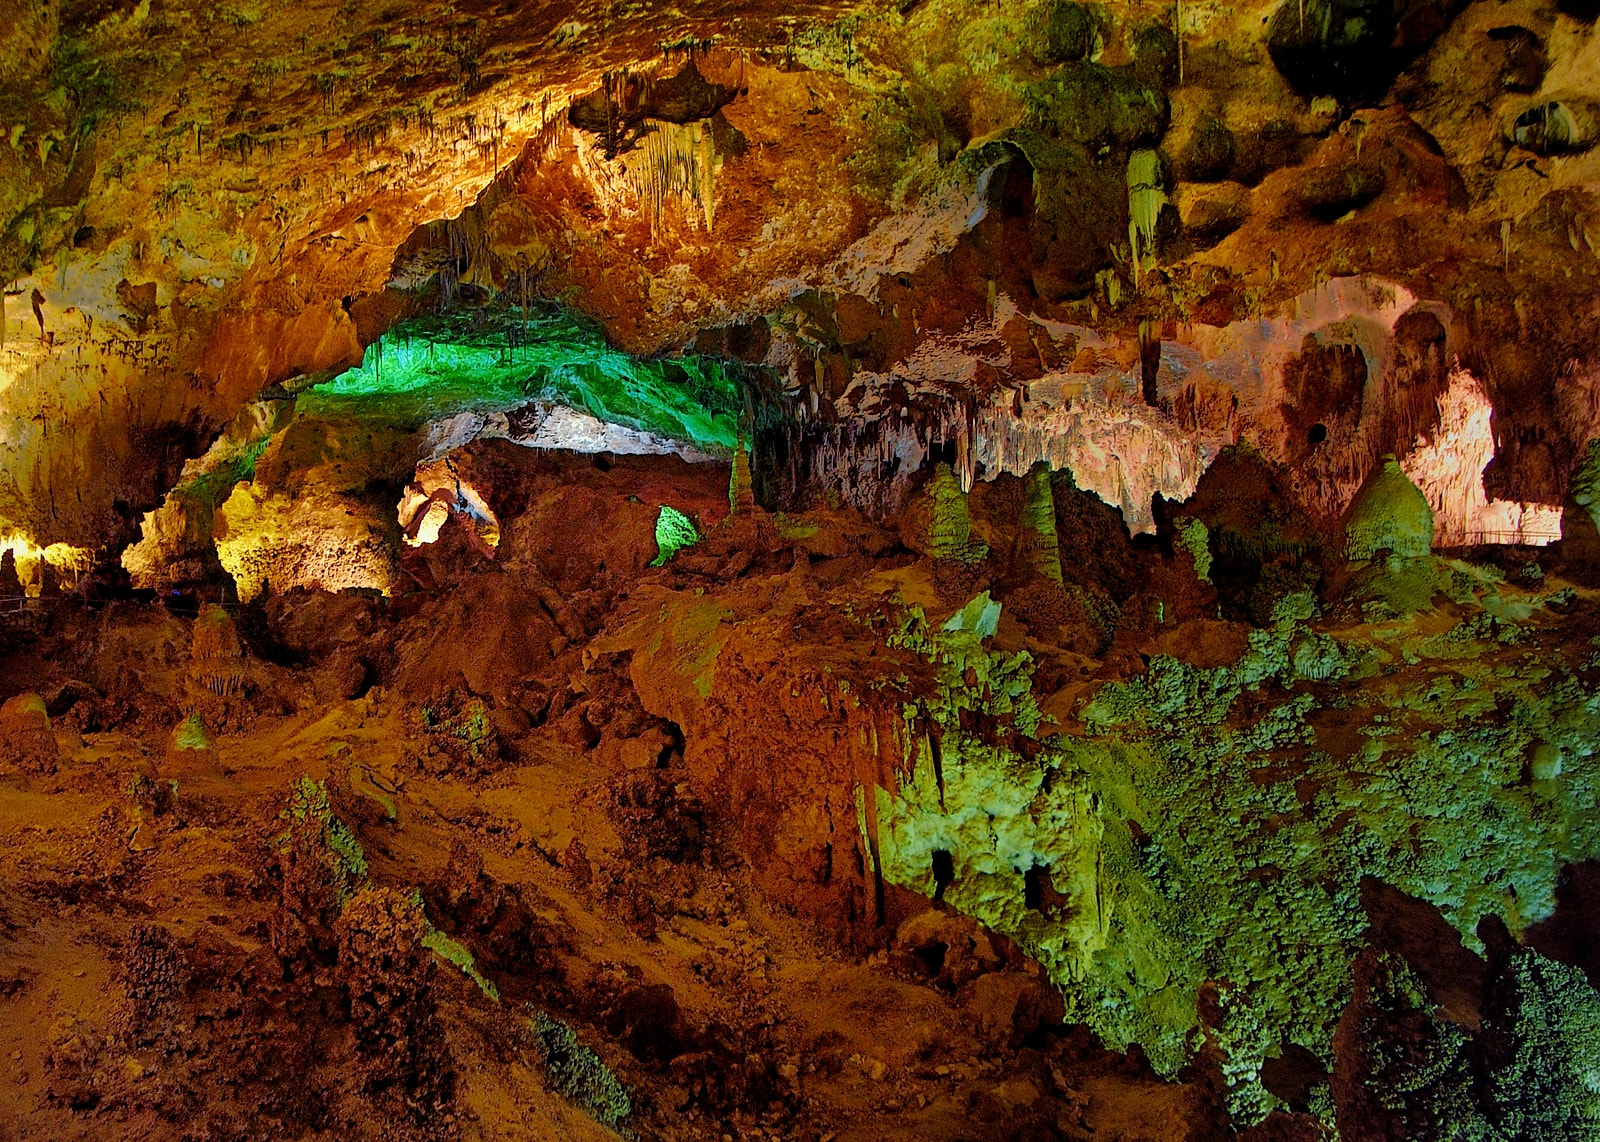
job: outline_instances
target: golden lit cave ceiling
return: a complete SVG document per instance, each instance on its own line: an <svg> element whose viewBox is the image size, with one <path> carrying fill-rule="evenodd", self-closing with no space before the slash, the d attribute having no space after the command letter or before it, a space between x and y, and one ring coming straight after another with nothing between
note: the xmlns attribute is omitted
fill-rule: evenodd
<svg viewBox="0 0 1600 1142"><path fill-rule="evenodd" d="M1582 444L1594 434L1595 134L1593 13L1536 3L1305 4L1311 25L1343 18L1347 42L1305 34L1293 5L970 3L794 7L525 6L38 4L7 1L0 24L0 277L6 278L1 515L17 550L120 547L241 408L351 367L404 314L550 304L596 320L615 349L740 360L803 444L805 472L846 485L847 499L892 505L897 489L859 474L889 452L922 460L952 447L967 477L1051 460L1146 527L1149 495L1186 496L1221 444L1244 438L1293 468L1313 514L1335 519L1373 465L1393 451L1461 536L1546 538Z"/></svg>

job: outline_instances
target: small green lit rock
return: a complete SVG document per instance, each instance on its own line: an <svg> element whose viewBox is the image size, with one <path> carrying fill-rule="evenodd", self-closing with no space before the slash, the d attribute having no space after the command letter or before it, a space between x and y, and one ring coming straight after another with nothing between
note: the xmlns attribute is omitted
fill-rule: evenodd
<svg viewBox="0 0 1600 1142"><path fill-rule="evenodd" d="M658 548L658 556L651 562L650 566L662 566L680 550L699 542L700 536L692 521L683 513L668 505L661 505L655 530L655 537Z"/></svg>

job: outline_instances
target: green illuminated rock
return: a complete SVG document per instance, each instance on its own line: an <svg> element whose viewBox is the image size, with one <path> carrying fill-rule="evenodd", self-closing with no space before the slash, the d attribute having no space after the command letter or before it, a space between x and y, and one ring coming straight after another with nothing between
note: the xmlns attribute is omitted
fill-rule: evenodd
<svg viewBox="0 0 1600 1142"><path fill-rule="evenodd" d="M1347 511L1345 521L1347 557L1354 561L1371 560L1378 552L1386 550L1400 558L1418 558L1430 555L1434 531L1434 516L1425 496L1404 474L1393 454L1387 456L1359 490Z"/></svg>
<svg viewBox="0 0 1600 1142"><path fill-rule="evenodd" d="M1055 518L1055 509L1049 464L1041 461L1033 465L1024 479L1024 499L1019 526L1018 545L1018 569L1061 585L1063 580Z"/></svg>
<svg viewBox="0 0 1600 1142"><path fill-rule="evenodd" d="M207 750L215 747L214 740L205 726L200 711L193 711L174 730L171 742L173 748L179 750Z"/></svg>
<svg viewBox="0 0 1600 1142"><path fill-rule="evenodd" d="M1202 583L1211 584L1210 573L1213 560L1209 545L1210 536L1208 528L1201 520L1193 518L1182 518L1177 521L1177 543L1191 554L1196 575Z"/></svg>
<svg viewBox="0 0 1600 1142"><path fill-rule="evenodd" d="M595 1052L581 1043L569 1025L539 1010L532 1010L529 1025L543 1054L552 1089L581 1106L600 1123L616 1129L632 1112L631 1099L626 1089Z"/></svg>
<svg viewBox="0 0 1600 1142"><path fill-rule="evenodd" d="M1341 1020L1338 1035L1339 1057L1333 1081L1342 1090L1339 1123L1346 1137L1373 1136L1413 1139L1459 1139L1463 1142L1500 1142L1502 1136L1489 1124L1474 1093L1473 1042L1459 1025L1438 1017L1420 979L1399 955L1370 948L1354 964L1353 1001Z"/></svg>
<svg viewBox="0 0 1600 1142"><path fill-rule="evenodd" d="M308 850L321 853L328 866L337 903L342 907L367 880L368 861L357 837L334 812L323 782L301 775L292 787L289 802L278 815L288 826L275 843L281 848L298 844Z"/></svg>
<svg viewBox="0 0 1600 1142"><path fill-rule="evenodd" d="M1600 439L1590 442L1586 449L1582 460L1571 481L1571 497L1587 514L1596 527L1600 529Z"/></svg>
<svg viewBox="0 0 1600 1142"><path fill-rule="evenodd" d="M1043 60L1053 63L1080 60L1090 55L1094 47L1097 34L1094 18L1084 6L1071 0L1057 0L1045 9L1041 19L1038 53Z"/></svg>
<svg viewBox="0 0 1600 1142"><path fill-rule="evenodd" d="M1358 887L1370 875L1434 905L1473 948L1480 919L1497 916L1515 933L1551 914L1562 866L1600 854L1600 822L1589 809L1600 786L1593 742L1600 739L1600 698L1577 682L1530 668L1457 665L1464 673L1369 689L1351 678L1367 668L1363 648L1313 630L1291 608L1274 627L1251 632L1247 651L1232 665L1204 670L1158 655L1141 677L1103 686L1083 710L1080 736L1051 736L1033 697L1029 656L992 651L976 629L931 631L914 610L891 643L923 653L936 667L936 686L905 705L906 771L896 791L874 789L880 871L892 883L933 895L933 852L950 853L954 871L942 900L1019 942L1063 989L1069 1019L1085 1022L1115 1048L1139 1043L1162 1074L1176 1073L1205 1039L1218 1053L1235 1121L1256 1122L1278 1103L1260 1083L1261 1065L1288 1043L1330 1062L1334 1029L1351 991L1350 964L1365 944L1368 923ZM1348 704L1358 696L1370 713L1354 758L1319 751L1311 720L1319 706ZM1523 785L1526 765L1560 755L1560 778ZM1028 878L1049 877L1052 905L1029 906ZM1426 710L1430 729L1400 736L1391 726ZM1208 987L1220 1022L1202 1027L1196 1001ZM1269 777L1287 756L1297 759L1294 773ZM1583 1073L1558 1053L1543 1065Z"/></svg>
<svg viewBox="0 0 1600 1142"><path fill-rule="evenodd" d="M1130 217L1128 229L1129 246L1133 254L1136 284L1155 266L1157 222L1162 208L1169 202L1162 184L1159 156L1155 150L1141 149L1130 154L1126 175Z"/></svg>
<svg viewBox="0 0 1600 1142"><path fill-rule="evenodd" d="M1496 988L1499 1011L1491 1015L1490 1032L1496 1047L1489 1087L1496 1120L1507 1138L1527 1142L1559 1142L1600 1139L1600 996L1578 969L1546 958L1530 948L1517 949Z"/></svg>
<svg viewBox="0 0 1600 1142"><path fill-rule="evenodd" d="M942 625L941 630L946 633L969 632L980 638L992 637L996 632L1002 608L1000 603L991 599L988 591L984 591L970 601Z"/></svg>
<svg viewBox="0 0 1600 1142"><path fill-rule="evenodd" d="M969 563L981 562L989 554L986 546L972 539L966 492L962 489L949 464L942 462L936 466L927 490L932 500L927 551L936 558Z"/></svg>
<svg viewBox="0 0 1600 1142"><path fill-rule="evenodd" d="M700 536L692 521L680 511L668 505L661 505L655 530L655 538L658 549L658 556L651 562L650 566L662 566L679 551L700 541Z"/></svg>
<svg viewBox="0 0 1600 1142"><path fill-rule="evenodd" d="M466 411L507 411L535 399L551 400L606 421L654 433L724 455L738 444L737 417L742 407L736 382L716 359L693 356L655 360L638 358L611 348L598 330L561 311L523 317L510 310L480 324L465 315L406 320L367 349L362 365L299 395L300 414L328 419L381 417L413 426Z"/></svg>
<svg viewBox="0 0 1600 1142"><path fill-rule="evenodd" d="M497 986L481 974L476 965L475 957L468 948L436 927L426 916L425 904L420 891L413 889L408 898L421 918L424 932L421 942L424 947L438 955L460 971L476 984L484 995L494 1002L499 1002L500 996Z"/></svg>
<svg viewBox="0 0 1600 1142"><path fill-rule="evenodd" d="M1562 518L1562 552L1568 557L1592 562L1600 558L1600 440L1590 441L1572 477Z"/></svg>

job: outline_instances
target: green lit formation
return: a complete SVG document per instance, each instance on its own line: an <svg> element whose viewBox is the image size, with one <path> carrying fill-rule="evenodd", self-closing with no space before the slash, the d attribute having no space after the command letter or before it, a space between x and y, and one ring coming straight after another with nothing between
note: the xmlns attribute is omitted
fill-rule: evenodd
<svg viewBox="0 0 1600 1142"><path fill-rule="evenodd" d="M595 1052L581 1043L569 1025L539 1010L530 1008L528 1024L543 1054L547 1073L554 1090L585 1109L597 1121L615 1130L632 1111L631 1099L626 1089Z"/></svg>
<svg viewBox="0 0 1600 1142"><path fill-rule="evenodd" d="M1539 1142L1600 1138L1600 996L1577 968L1547 959L1529 948L1517 949L1500 988L1505 991L1503 1025L1494 1028L1500 1063L1491 1073L1490 1090L1502 1138Z"/></svg>
<svg viewBox="0 0 1600 1142"><path fill-rule="evenodd" d="M206 728L200 711L192 711L175 729L172 738L172 744L175 749L195 751L211 749L215 743Z"/></svg>
<svg viewBox="0 0 1600 1142"><path fill-rule="evenodd" d="M434 926L426 916L423 898L419 890L413 890L409 898L421 916L424 925L423 946L454 966L476 984L484 995L494 1002L499 1002L500 996L497 986L481 974L476 965L475 958L469 949L459 942Z"/></svg>
<svg viewBox="0 0 1600 1142"><path fill-rule="evenodd" d="M670 506L664 504L660 507L655 530L655 540L658 547L658 556L651 562L650 566L662 566L680 550L699 542L700 536L694 524L685 514Z"/></svg>
<svg viewBox="0 0 1600 1142"><path fill-rule="evenodd" d="M1130 218L1128 229L1129 246L1132 251L1136 285L1142 280L1143 275L1154 269L1156 262L1156 233L1159 213L1169 200L1163 189L1159 156L1155 150L1141 149L1133 152L1129 159L1126 175Z"/></svg>
<svg viewBox="0 0 1600 1142"><path fill-rule="evenodd" d="M1573 476L1570 493L1572 498L1585 512L1596 527L1600 529L1600 438L1588 444L1578 468Z"/></svg>
<svg viewBox="0 0 1600 1142"><path fill-rule="evenodd" d="M1600 820L1592 810L1600 785L1600 695L1550 663L1510 650L1491 611L1507 606L1483 583L1479 617L1444 635L1409 635L1400 650L1311 630L1309 594L1283 599L1276 625L1250 633L1248 650L1232 665L1203 670L1160 655L1138 679L1104 685L1082 712L1082 728L1066 734L1046 722L1032 693L1032 660L988 648L982 626L961 620L935 631L913 607L890 643L916 651L937 666L936 686L904 707L907 770L896 792L875 789L880 872L888 881L933 896L933 853L950 853L956 870L943 901L1019 942L1064 990L1069 1019L1086 1023L1114 1047L1140 1044L1161 1073L1175 1074L1205 1041L1220 1053L1229 1109L1239 1123L1258 1122L1277 1102L1260 1083L1261 1064L1292 1043L1331 1063L1334 1032L1368 928L1358 886L1369 875L1434 905L1474 949L1479 920L1498 916L1515 935L1554 911L1557 877L1564 864L1600 855ZM1547 1031L1532 1017L1505 1033L1529 1044L1497 1075L1488 1113L1507 1137L1598 1137L1593 1133L1541 1133L1513 1121L1537 1076L1516 1067L1559 1072L1568 1104L1588 1090L1586 1107L1527 1110L1542 1123L1600 1114L1596 1035L1554 1015L1558 1001L1582 1012L1600 1001L1585 982L1542 960L1523 1006L1548 1006ZM1319 750L1315 722L1320 710L1368 709L1353 755ZM1049 876L1051 905L1028 906L1027 878ZM1204 988L1215 996L1213 1025L1202 1025L1195 1001ZM1417 665L1415 673L1379 669L1384 659ZM1332 1113L1326 1087L1312 1109Z"/></svg>
<svg viewBox="0 0 1600 1142"><path fill-rule="evenodd" d="M1370 560L1380 552L1387 551L1400 558L1421 558L1430 553L1434 531L1434 515L1423 493L1407 478L1393 455L1388 455L1358 491L1346 515L1346 555L1353 560Z"/></svg>
<svg viewBox="0 0 1600 1142"><path fill-rule="evenodd" d="M542 1053L551 1088L583 1108L599 1122L614 1129L632 1112L631 1100L624 1085L593 1051L581 1043L569 1025L531 1006L528 1023ZM301 775L291 788L288 804L278 815L289 827L277 840L278 847L292 846L297 835L307 850L321 853L330 872L339 909L344 910L359 893L369 892L369 864L358 838L334 812L323 782ZM478 970L474 955L464 944L437 928L427 916L422 893L414 888L403 900L420 921L422 945L468 977L492 1003L500 1003L498 987Z"/></svg>
<svg viewBox="0 0 1600 1142"><path fill-rule="evenodd" d="M692 355L669 359L641 359L609 347L599 330L563 311L523 316L506 313L489 320L466 313L405 320L368 348L362 365L300 395L300 414L323 418L378 417L416 425L468 411L507 411L537 398L564 405L604 420L726 454L738 444L737 420L741 406L738 385L719 361Z"/></svg>
<svg viewBox="0 0 1600 1142"><path fill-rule="evenodd" d="M443 707L423 706L419 712L419 719L424 732L445 734L463 743L470 758L475 761L483 759L490 744L492 727L487 706L481 699L474 697L463 702L459 709L453 711Z"/></svg>
<svg viewBox="0 0 1600 1142"><path fill-rule="evenodd" d="M1052 473L1048 464L1041 461L1033 465L1024 480L1024 498L1019 527L1019 562L1033 575L1041 577L1059 586L1063 584L1052 485Z"/></svg>
<svg viewBox="0 0 1600 1142"><path fill-rule="evenodd" d="M748 444L741 438L736 445L733 454L730 474L729 491L730 515L752 510L756 505Z"/></svg>
<svg viewBox="0 0 1600 1142"><path fill-rule="evenodd" d="M938 463L928 485L931 502L928 544L929 553L936 558L970 563L980 562L988 556L988 547L970 536L972 529L966 494L948 463Z"/></svg>
<svg viewBox="0 0 1600 1142"><path fill-rule="evenodd" d="M338 904L342 908L367 879L368 863L363 849L355 835L334 812L323 783L306 776L300 776L292 787L288 804L278 817L287 823L287 830L276 839L279 848L290 846L297 835L306 838L311 849L322 853L328 867Z"/></svg>
<svg viewBox="0 0 1600 1142"><path fill-rule="evenodd" d="M1191 554L1196 576L1203 584L1211 585L1210 574L1213 558L1210 548L1210 533L1204 522L1191 516L1176 520L1176 543Z"/></svg>
<svg viewBox="0 0 1600 1142"><path fill-rule="evenodd" d="M354 833L334 812L323 782L302 775L292 787L289 801L279 818L288 822L289 831L280 836L277 843L282 847L291 844L291 835L297 831L309 831L312 851L322 851L328 865L339 905L342 909L368 882L369 865L363 848ZM420 891L412 890L407 899L421 918L424 932L423 945L463 972L492 1000L499 1000L498 989L477 970L474 958L467 948L435 927L426 916Z"/></svg>

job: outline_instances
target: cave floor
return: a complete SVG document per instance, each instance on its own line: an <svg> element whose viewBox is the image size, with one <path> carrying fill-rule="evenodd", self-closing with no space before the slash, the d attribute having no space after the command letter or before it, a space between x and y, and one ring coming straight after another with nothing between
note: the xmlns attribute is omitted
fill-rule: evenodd
<svg viewBox="0 0 1600 1142"><path fill-rule="evenodd" d="M258 1137L252 1099L295 1122L333 1115L341 1126L282 1135L309 1139L447 1134L486 1139L612 1138L576 1105L550 1092L521 1010L531 1003L572 1021L633 1091L637 1135L667 1139L937 1140L967 1138L983 1115L1023 1128L1033 1106L1089 1138L1178 1139L1212 1133L1208 1098L1076 1037L1011 1050L973 1018L972 1006L878 953L853 957L824 932L765 903L735 859L631 864L606 800L610 769L560 742L527 743L535 757L476 779L422 773L407 755L417 739L403 705L378 689L352 701L316 702L221 736L200 761L175 763L158 734L60 731L57 774L0 792L0 847L7 855L0 898L0 1138L18 1139ZM263 863L294 777L326 781L358 828L374 882L449 900L480 882L526 907L501 908L492 937L515 966L493 972L499 1004L441 961L436 977L439 1029L457 1066L452 1110L441 1121L380 1101L390 1123L364 1098L354 1042L338 1017L308 1021L272 957L272 917L280 903ZM151 925L165 929L185 952L186 980L142 979L130 953ZM644 935L600 882L569 867L585 851L588 863L635 884L666 917ZM159 814L142 813L129 784L141 771L175 783ZM124 615L135 646L166 632L173 619ZM644 1000L664 984L680 1010L663 1022ZM481 857L481 871L463 869L453 847ZM327 1100L316 1112L293 1104Z"/></svg>
<svg viewBox="0 0 1600 1142"><path fill-rule="evenodd" d="M394 596L291 590L243 607L40 600L7 619L1 672L12 692L0 755L0 1139L754 1139L798 1142L1283 1139L1324 1137L1294 1091L1328 1076L1260 1072L1284 1101L1261 1125L1234 1133L1212 1056L1161 1079L1139 1047L1113 1052L1063 1012L1045 966L998 929L1075 923L1065 865L1042 889L1016 869L1016 901L951 894L997 917L982 927L944 902L939 861L894 876L890 818L918 781L889 755L912 702L938 693L928 661L893 628L915 603L939 624L987 585L1006 594L998 624L955 688L1001 690L1005 663L1025 649L1043 728L1019 734L978 706L947 722L938 809L961 812L958 731L1030 759L1069 750L1108 792L1179 844L1214 824L1223 840L1221 883L1250 909L1290 868L1267 847L1279 833L1322 865L1351 819L1420 853L1465 810L1422 806L1418 752L1453 733L1489 740L1558 673L1573 696L1596 677L1600 594L1556 573L1438 558L1326 585L1317 622L1222 619L1218 594L1180 549L1085 547L1139 589L1122 600L1123 623L1095 643L1088 620L1013 572L932 561L853 513L821 507L798 516L729 511L728 468L667 459L553 460L495 443L475 468L504 530L492 560L454 523L402 558L412 589ZM1475 1027L1484 968L1432 905L1361 890L1374 936L1412 959L1444 1018ZM1219 764L1215 818L1151 815L1164 740L1182 733ZM1540 745L1481 794L1542 824L1562 754ZM1143 687L1154 717L1105 773L1094 770L1096 702ZM661 568L650 566L657 504L681 504L705 534ZM973 512L999 551L1017 551L1015 485L976 491ZM1343 988L1350 959L1311 929L1287 935L1290 959L1325 954ZM1062 552L1108 507L1062 494ZM1526 937L1584 963L1569 915ZM1304 729L1276 739L1256 732L1286 709ZM1191 685L1187 705L1161 706L1160 683ZM1101 833L1145 834L1108 808ZM1227 681L1270 650L1278 665ZM1206 716L1205 688L1233 694ZM1240 875L1235 850L1271 876Z"/></svg>

